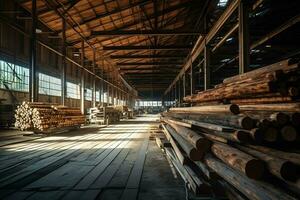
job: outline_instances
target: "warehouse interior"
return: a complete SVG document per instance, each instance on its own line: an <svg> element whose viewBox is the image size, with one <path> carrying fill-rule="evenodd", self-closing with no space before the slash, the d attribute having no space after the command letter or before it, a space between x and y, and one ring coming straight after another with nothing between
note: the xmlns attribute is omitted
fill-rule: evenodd
<svg viewBox="0 0 300 200"><path fill-rule="evenodd" d="M0 199L11 200L55 199L118 200L184 199L189 200L295 200L300 199L300 1L293 0L68 0L1 0L0 5Z"/></svg>

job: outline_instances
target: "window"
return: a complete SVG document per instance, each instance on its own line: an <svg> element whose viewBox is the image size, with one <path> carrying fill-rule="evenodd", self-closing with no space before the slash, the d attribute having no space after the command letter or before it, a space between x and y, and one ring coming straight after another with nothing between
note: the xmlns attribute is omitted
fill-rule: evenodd
<svg viewBox="0 0 300 200"><path fill-rule="evenodd" d="M225 7L228 1L229 0L219 0L218 5L220 7Z"/></svg>
<svg viewBox="0 0 300 200"><path fill-rule="evenodd" d="M61 96L61 80L58 78L51 76L45 74L39 73L39 94L49 95L56 96Z"/></svg>
<svg viewBox="0 0 300 200"><path fill-rule="evenodd" d="M29 91L29 69L16 65L0 60L0 88L27 92Z"/></svg>
<svg viewBox="0 0 300 200"><path fill-rule="evenodd" d="M135 106L137 107L141 106L139 107L155 107L162 106L162 102L160 101L136 101Z"/></svg>
<svg viewBox="0 0 300 200"><path fill-rule="evenodd" d="M95 96L96 94L96 98L95 98L97 102L100 102L100 92L98 91L96 91Z"/></svg>
<svg viewBox="0 0 300 200"><path fill-rule="evenodd" d="M107 100L107 92L104 92L103 95L103 101L104 103L108 103Z"/></svg>
<svg viewBox="0 0 300 200"><path fill-rule="evenodd" d="M67 82L67 97L70 98L76 99L80 99L80 86L78 84L70 83L72 82Z"/></svg>
<svg viewBox="0 0 300 200"><path fill-rule="evenodd" d="M91 89L87 89L86 87L85 91L85 95L83 96L85 96L85 100L91 101L92 99L92 90Z"/></svg>

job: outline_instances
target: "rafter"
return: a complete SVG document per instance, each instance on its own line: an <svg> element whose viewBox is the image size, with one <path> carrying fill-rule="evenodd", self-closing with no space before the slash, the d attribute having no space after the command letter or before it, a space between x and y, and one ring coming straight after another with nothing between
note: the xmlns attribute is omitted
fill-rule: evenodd
<svg viewBox="0 0 300 200"><path fill-rule="evenodd" d="M199 32L195 32L179 30L125 30L119 31L113 30L111 31L91 31L91 37L94 36L117 36L158 36L174 36L174 35L178 36L183 35L181 36L192 35L200 35L200 33Z"/></svg>
<svg viewBox="0 0 300 200"><path fill-rule="evenodd" d="M181 59L186 57L186 55L111 55L110 58L113 59L140 59L153 58L170 59Z"/></svg>
<svg viewBox="0 0 300 200"><path fill-rule="evenodd" d="M168 50L166 51L175 50L181 50L179 51L185 50L189 50L193 47L191 46L184 46L170 45L168 46L103 46L103 50Z"/></svg>

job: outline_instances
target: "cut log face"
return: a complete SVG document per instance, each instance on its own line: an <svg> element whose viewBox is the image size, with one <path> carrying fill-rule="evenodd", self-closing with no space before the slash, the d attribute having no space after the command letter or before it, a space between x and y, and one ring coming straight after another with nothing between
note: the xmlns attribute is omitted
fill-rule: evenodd
<svg viewBox="0 0 300 200"><path fill-rule="evenodd" d="M297 181L297 180L299 177L299 167L293 163L288 161L287 161L283 163L281 167L280 173L283 178L287 180L292 181L292 182Z"/></svg>
<svg viewBox="0 0 300 200"><path fill-rule="evenodd" d="M290 126L284 126L280 131L282 139L286 141L291 142L296 141L296 140L298 136L297 130L294 127Z"/></svg>
<svg viewBox="0 0 300 200"><path fill-rule="evenodd" d="M229 146L225 144L215 143L214 142L211 149L215 156L222 160L224 162L228 164L235 169L247 175L247 177L254 179L258 179L262 178L265 172L265 164L264 162L253 157L239 150Z"/></svg>

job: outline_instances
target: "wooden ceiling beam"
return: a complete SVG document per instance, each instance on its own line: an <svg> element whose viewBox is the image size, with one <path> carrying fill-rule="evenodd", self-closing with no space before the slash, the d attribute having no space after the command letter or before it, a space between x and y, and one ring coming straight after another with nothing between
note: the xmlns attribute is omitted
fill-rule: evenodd
<svg viewBox="0 0 300 200"><path fill-rule="evenodd" d="M133 62L121 63L117 62L116 65L119 66L158 66L162 65L167 66L165 65L169 66L180 65L181 67L182 63L174 62L145 62L141 63L137 62Z"/></svg>
<svg viewBox="0 0 300 200"><path fill-rule="evenodd" d="M93 21L98 20L102 18L107 17L111 15L116 14L121 12L132 8L138 6L145 4L151 3L151 1L145 0L141 0L143 1L138 1L134 3L129 4L126 6L121 8L117 8L109 12L107 12L99 14L96 15L91 18L84 20L77 24L73 26L73 28L77 28L77 27Z"/></svg>
<svg viewBox="0 0 300 200"><path fill-rule="evenodd" d="M91 37L94 36L98 37L99 36L106 36L104 37L111 36L180 36L195 35L197 36L201 34L200 32L195 32L179 30L113 30L109 31L91 31Z"/></svg>
<svg viewBox="0 0 300 200"><path fill-rule="evenodd" d="M186 55L111 55L110 58L113 59L141 59L152 58L169 59L181 59L186 57Z"/></svg>
<svg viewBox="0 0 300 200"><path fill-rule="evenodd" d="M189 7L196 4L196 0L191 0L193 1L187 2L173 6L167 8L161 11L157 12L157 16L159 17L163 15L166 15L179 9ZM147 21L147 18L143 17L142 18L138 20L134 20L134 21L124 25L114 30L123 30L129 28L130 28L139 24ZM78 24L82 25L91 21L98 20L100 19L95 17L93 20L87 20L80 23ZM76 45L76 44L80 43L80 40L76 40L71 42L72 45ZM148 16L150 20L151 19L155 19L153 18L157 17L153 14ZM93 37L88 37L85 39L89 40L95 38ZM147 1L150 2L152 1ZM75 27L76 29L76 26Z"/></svg>
<svg viewBox="0 0 300 200"><path fill-rule="evenodd" d="M193 47L191 46L184 46L170 45L168 46L103 46L103 50L168 50L166 51L175 50L181 50L179 51L185 50L189 50Z"/></svg>

